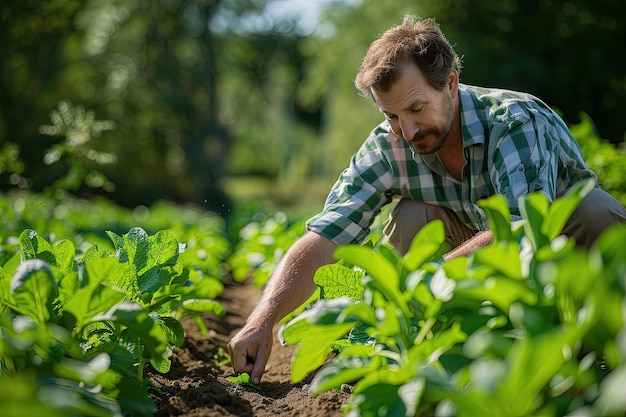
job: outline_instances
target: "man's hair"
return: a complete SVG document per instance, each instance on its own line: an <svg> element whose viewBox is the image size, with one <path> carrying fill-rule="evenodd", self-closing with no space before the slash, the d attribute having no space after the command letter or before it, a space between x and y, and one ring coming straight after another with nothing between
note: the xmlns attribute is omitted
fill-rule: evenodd
<svg viewBox="0 0 626 417"><path fill-rule="evenodd" d="M414 15L406 14L401 25L394 26L385 32L371 44L360 66L355 79L355 85L363 96L372 96L372 89L384 92L389 91L393 84L399 79L401 66L406 63L413 62L422 72L429 84L439 91L444 89L450 72L455 69L460 73L461 65L461 59L441 31L438 24L432 19L417 19Z"/></svg>

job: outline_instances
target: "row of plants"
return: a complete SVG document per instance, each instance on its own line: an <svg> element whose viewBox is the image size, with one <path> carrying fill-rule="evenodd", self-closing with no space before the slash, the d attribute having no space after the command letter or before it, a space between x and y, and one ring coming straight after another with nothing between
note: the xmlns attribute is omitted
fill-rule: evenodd
<svg viewBox="0 0 626 417"><path fill-rule="evenodd" d="M52 244L32 229L23 230L15 244L2 246L0 277L0 361L2 365L0 380L3 416L47 415L54 416L95 416L152 415L154 406L147 392L149 383L144 377L148 363L158 372L167 372L170 367L170 356L174 347L182 345L185 335L180 320L186 316L193 316L201 323L200 313L223 314L223 308L215 299L224 289L220 280L194 277L180 261L183 248L170 231L161 231L149 236L142 228L134 228L122 236L108 232L114 250L96 244L79 254L71 240L61 240Z"/></svg>
<svg viewBox="0 0 626 417"><path fill-rule="evenodd" d="M5 226L0 233L0 401L4 416L91 416L152 415L155 407L148 390L152 389L146 375L147 365L159 372L168 373L173 348L182 345L185 335L181 322L186 317L194 321L202 333L206 334L206 320L224 314L224 309L218 301L228 276L243 280L254 270L260 275L273 259L258 262L280 238L291 227L283 214L244 214L251 220L240 219L238 230L228 230L223 218L196 208L163 202L130 210L103 200L86 201L65 196L60 204L57 196L20 192L0 196L0 215ZM265 236L255 239L251 230L256 228ZM250 238L251 245L245 250L241 241ZM242 246L243 257L233 250ZM276 260L281 251L274 249Z"/></svg>
<svg viewBox="0 0 626 417"><path fill-rule="evenodd" d="M589 251L577 248L573 241L559 235L568 217L593 184L585 182L551 205L540 192L521 199L522 222L510 223L506 201L497 195L482 202L494 234L495 243L466 257L443 261L444 233L441 222L433 222L419 233L405 257L381 242L368 246L347 245L338 248L335 255L339 262L319 269L314 278L320 289L320 298L280 329L285 343L298 346L292 362L292 380L298 383L328 360L314 376L310 387L315 394L339 388L344 384L353 385L352 395L344 413L349 416L608 416L626 416L623 384L626 379L626 230L617 226L605 232Z"/></svg>
<svg viewBox="0 0 626 417"><path fill-rule="evenodd" d="M226 279L242 282L250 279L253 285L262 287L282 255L304 230L303 220L291 224L283 212L268 214L258 207L247 208L227 226L223 218L194 207L160 201L150 207L123 208L103 198L77 199L60 189L54 195L15 191L0 195L0 219L4 226L0 232L0 387L0 402L7 416L25 416L40 412L46 415L152 415L154 405L148 394L149 382L143 375L148 364L160 372L167 372L173 347L181 345L185 336L179 321L189 315L206 335L206 312L218 315L225 313L217 301ZM169 254L163 265L157 265L146 275L146 264ZM167 265L167 273L155 281L155 272ZM132 255L126 253L128 244Z"/></svg>

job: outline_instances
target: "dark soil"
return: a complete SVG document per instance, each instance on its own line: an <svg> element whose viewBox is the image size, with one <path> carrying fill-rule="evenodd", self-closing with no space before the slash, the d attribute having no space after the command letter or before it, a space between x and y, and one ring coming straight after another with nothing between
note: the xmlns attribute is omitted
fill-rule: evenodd
<svg viewBox="0 0 626 417"><path fill-rule="evenodd" d="M260 296L260 290L248 284L228 284L219 300L227 313L222 317L206 316L205 322L209 331L207 335L202 335L193 320L184 318L183 323L187 336L183 346L173 351L171 371L164 375L149 370L149 379L160 392L152 394L156 406L155 417L184 416L206 417L221 416L252 416L265 417L286 416L329 417L342 415L342 408L349 398L349 389L332 391L314 397L308 389L311 376L302 383L292 384L290 380L290 365L294 347L281 345L275 338L272 354L258 390L248 386L233 384L225 379L235 374L231 367L218 365L229 339L243 324Z"/></svg>

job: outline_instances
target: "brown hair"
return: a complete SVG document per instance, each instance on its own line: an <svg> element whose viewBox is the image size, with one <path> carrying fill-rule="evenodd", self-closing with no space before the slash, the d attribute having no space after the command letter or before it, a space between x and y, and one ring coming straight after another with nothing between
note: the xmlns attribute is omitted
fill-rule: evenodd
<svg viewBox="0 0 626 417"><path fill-rule="evenodd" d="M371 44L360 66L355 79L355 85L364 96L371 96L371 88L384 92L388 91L399 78L401 65L408 62L414 62L422 72L429 84L439 91L443 90L447 82L448 75L455 69L460 73L461 65L461 60L441 31L438 24L432 19L418 19L407 13L401 25L394 26L385 32Z"/></svg>

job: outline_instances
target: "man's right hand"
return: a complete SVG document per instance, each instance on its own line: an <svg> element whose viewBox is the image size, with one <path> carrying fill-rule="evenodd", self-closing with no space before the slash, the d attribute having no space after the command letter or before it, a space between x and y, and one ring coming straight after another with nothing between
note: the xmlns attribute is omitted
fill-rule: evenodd
<svg viewBox="0 0 626 417"><path fill-rule="evenodd" d="M273 335L272 328L267 326L257 326L253 324L246 324L231 340L227 346L230 355L233 368L236 373L249 373L252 383L258 384L265 370L266 365L271 352L273 340Z"/></svg>
<svg viewBox="0 0 626 417"><path fill-rule="evenodd" d="M245 325L231 340L227 346L234 371L238 373L248 373L253 383L259 383L271 352L273 339L273 328L278 321L297 308L312 295L316 288L313 278L315 272L320 266L335 262L332 255L337 245L329 239L314 232L309 231L299 239L286 253L269 280L263 292L261 299L249 317Z"/></svg>

